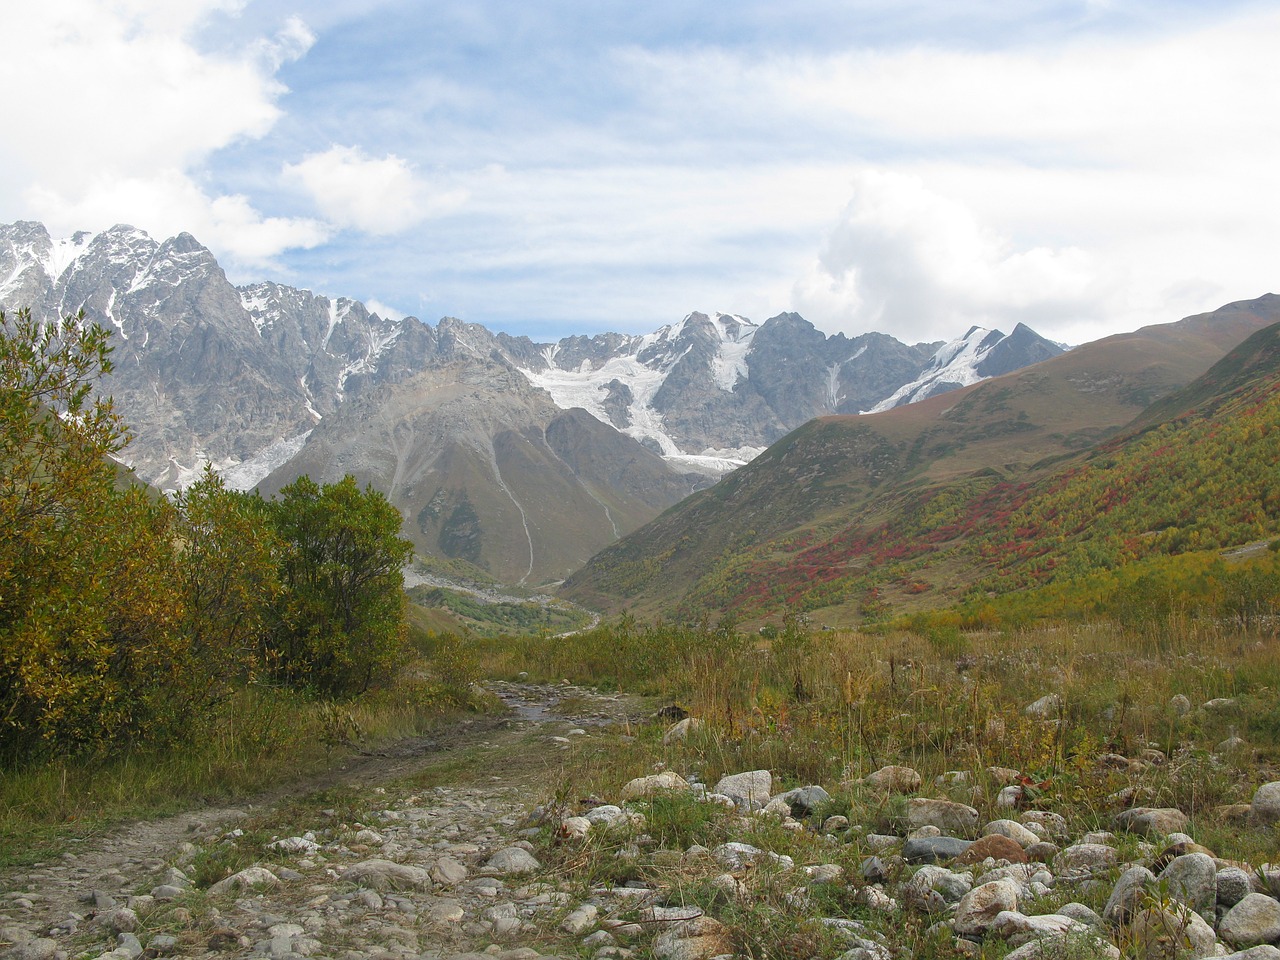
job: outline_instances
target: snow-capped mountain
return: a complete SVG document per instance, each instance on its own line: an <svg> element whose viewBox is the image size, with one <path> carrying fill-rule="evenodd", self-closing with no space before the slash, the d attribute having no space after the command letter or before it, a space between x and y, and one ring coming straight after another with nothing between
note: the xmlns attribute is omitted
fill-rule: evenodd
<svg viewBox="0 0 1280 960"><path fill-rule="evenodd" d="M875 413L920 400L1016 370L1061 354L1065 350L1062 346L1045 339L1020 322L1011 335L974 326L962 337L943 345L931 358L917 377L865 412Z"/></svg>
<svg viewBox="0 0 1280 960"><path fill-rule="evenodd" d="M793 312L757 324L742 316L696 313L643 337L609 333L540 344L446 316L433 327L414 318L385 319L358 302L267 282L233 287L209 250L186 233L161 242L128 225L56 240L39 223L0 224L0 309L31 308L35 316L52 319L81 311L113 332L115 370L98 385L114 399L135 437L124 453L143 479L166 488L181 488L211 462L234 487L274 489L303 470L330 480L351 472L382 489L407 516L406 530L422 551L472 560L515 580L561 577L604 544L735 467L810 418L910 400L1061 352L1023 326L1010 336L975 330L955 344L904 344L885 334L828 337Z"/></svg>

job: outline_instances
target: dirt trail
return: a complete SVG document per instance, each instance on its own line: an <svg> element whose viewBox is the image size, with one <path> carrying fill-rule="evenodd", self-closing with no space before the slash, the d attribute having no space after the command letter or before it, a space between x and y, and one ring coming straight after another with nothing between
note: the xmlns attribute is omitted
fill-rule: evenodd
<svg viewBox="0 0 1280 960"><path fill-rule="evenodd" d="M364 790L411 776L456 754L461 759L456 778L477 797L510 795L513 786L530 786L468 770L466 755L478 747L501 749L521 741L539 742L550 738L529 739L529 727L550 724L585 727L635 719L635 705L623 697L607 697L578 687L495 682L491 688L510 708L508 715L465 719L427 737L408 738L348 756L329 769L234 803L199 808L163 818L121 824L105 835L71 841L71 848L58 859L0 873L0 952L31 937L52 938L74 955L73 942L96 913L116 908L131 894L154 885L184 845L234 828L238 822L260 817L286 802L340 786Z"/></svg>

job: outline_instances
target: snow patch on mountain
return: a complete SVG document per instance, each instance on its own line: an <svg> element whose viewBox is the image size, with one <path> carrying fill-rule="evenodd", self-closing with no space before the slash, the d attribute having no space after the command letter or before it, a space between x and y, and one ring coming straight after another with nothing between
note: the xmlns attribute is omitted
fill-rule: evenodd
<svg viewBox="0 0 1280 960"><path fill-rule="evenodd" d="M979 382L986 378L978 372L978 367L996 345L1006 338L1003 333L974 326L962 337L939 348L917 379L902 386L887 398L863 413L878 413L904 404L918 402L938 393Z"/></svg>
<svg viewBox="0 0 1280 960"><path fill-rule="evenodd" d="M78 231L70 237L53 240L49 252L41 259L41 264L49 277L55 281L77 258L84 254L96 235L85 231Z"/></svg>
<svg viewBox="0 0 1280 960"><path fill-rule="evenodd" d="M712 363L713 378L718 387L727 392L732 392L738 381L749 377L748 354L758 326L744 317L716 313L712 319L713 325L721 340L719 349Z"/></svg>
<svg viewBox="0 0 1280 960"><path fill-rule="evenodd" d="M240 491L249 491L276 469L286 463L301 450L311 432L307 431L294 437L278 439L249 459L242 461L229 461L214 465L214 469L218 472L229 489ZM179 488L183 489L199 478L207 461L200 461L193 471L183 471L179 477Z"/></svg>
<svg viewBox="0 0 1280 960"><path fill-rule="evenodd" d="M560 409L582 408L605 424L612 422L604 406L607 384L616 379L630 389L632 400L628 407L629 424L621 428L622 432L642 442L647 439L657 443L664 456L680 454L678 447L665 430L661 414L652 408L652 400L666 378L667 369L654 369L639 361L635 354L614 357L597 367L585 360L575 369L567 370L554 366L556 350L550 349L542 354L549 364L547 369L540 372L525 368L517 368L532 384L547 391Z"/></svg>

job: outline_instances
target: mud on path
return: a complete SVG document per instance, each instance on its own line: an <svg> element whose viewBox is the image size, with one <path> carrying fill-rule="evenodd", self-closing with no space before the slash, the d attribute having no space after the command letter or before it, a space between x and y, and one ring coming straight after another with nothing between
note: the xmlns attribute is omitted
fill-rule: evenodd
<svg viewBox="0 0 1280 960"><path fill-rule="evenodd" d="M547 778L572 735L587 736L592 727L638 722L646 711L636 700L619 695L605 695L574 686L497 682L489 686L509 708L505 715L465 718L423 737L406 738L342 757L331 768L232 803L197 808L173 816L121 824L104 835L72 840L60 858L0 873L0 955L22 960L55 960L57 956L98 955L114 946L114 928L103 931L103 919L126 905L130 898L162 884L175 862L196 845L222 838L242 825L270 820L274 811L322 793L384 794L390 785L426 774L438 798L452 797L461 790L463 807L497 815L507 833L517 817L550 787ZM216 952L246 955L244 935L218 947ZM193 955L192 944L179 941L173 955ZM147 948L146 957L165 956L163 949ZM469 828L451 830L459 837ZM484 833L479 819L473 827Z"/></svg>

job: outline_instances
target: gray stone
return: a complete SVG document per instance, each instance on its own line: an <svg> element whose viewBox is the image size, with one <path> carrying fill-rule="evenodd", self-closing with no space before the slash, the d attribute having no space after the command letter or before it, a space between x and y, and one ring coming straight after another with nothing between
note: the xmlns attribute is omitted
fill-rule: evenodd
<svg viewBox="0 0 1280 960"><path fill-rule="evenodd" d="M1040 698L1024 708L1024 714L1031 717L1057 719L1062 709L1062 698L1055 693Z"/></svg>
<svg viewBox="0 0 1280 960"><path fill-rule="evenodd" d="M971 834L975 832L979 821L978 811L971 806L942 799L912 798L907 801L906 817L908 825L913 830L927 825L937 827L943 834L958 835Z"/></svg>
<svg viewBox="0 0 1280 960"><path fill-rule="evenodd" d="M723 776L712 792L730 797L736 802L754 803L764 805L771 799L772 777L768 770L755 770Z"/></svg>
<svg viewBox="0 0 1280 960"><path fill-rule="evenodd" d="M543 865L531 854L519 846L510 846L497 851L486 863L486 868L504 875L516 875L532 873L541 869Z"/></svg>
<svg viewBox="0 0 1280 960"><path fill-rule="evenodd" d="M1173 808L1158 808L1136 807L1121 812L1113 819L1117 828L1140 834L1152 839L1161 839L1171 834L1185 830L1189 822L1189 817L1180 810Z"/></svg>
<svg viewBox="0 0 1280 960"><path fill-rule="evenodd" d="M1280 948L1269 945L1260 945L1226 955L1219 960L1280 960Z"/></svg>
<svg viewBox="0 0 1280 960"><path fill-rule="evenodd" d="M1201 960L1215 955L1216 937L1212 928L1196 913L1184 905L1176 904L1168 907L1158 906L1149 907L1137 913L1126 930L1135 950L1135 955L1142 960Z"/></svg>
<svg viewBox="0 0 1280 960"><path fill-rule="evenodd" d="M572 911L567 915L560 925L562 931L572 936L580 936L596 924L599 912L597 907L591 904L583 904Z"/></svg>
<svg viewBox="0 0 1280 960"><path fill-rule="evenodd" d="M696 717L686 717L672 726L664 733L663 740L664 745L685 741L691 733L702 730L704 726L703 721Z"/></svg>
<svg viewBox="0 0 1280 960"><path fill-rule="evenodd" d="M1136 914L1148 890L1155 882L1155 877L1145 866L1136 865L1131 867L1122 874L1115 885L1103 911L1102 917L1107 923L1117 926L1124 926Z"/></svg>
<svg viewBox="0 0 1280 960"><path fill-rule="evenodd" d="M431 880L442 886L451 887L466 880L468 876L468 871L465 865L452 857L446 856L440 858L431 868L429 873Z"/></svg>
<svg viewBox="0 0 1280 960"><path fill-rule="evenodd" d="M341 876L343 880L379 890L402 889L425 889L431 886L431 876L425 868L397 863L383 859L372 859L354 864L342 871Z"/></svg>
<svg viewBox="0 0 1280 960"><path fill-rule="evenodd" d="M218 896L235 891L250 889L257 887L274 887L279 885L280 881L276 875L264 867L254 866L245 869L212 885L208 890L209 895Z"/></svg>
<svg viewBox="0 0 1280 960"><path fill-rule="evenodd" d="M683 778L671 771L664 771L660 773L633 779L623 787L620 795L622 800L638 799L650 796L656 792L674 790L687 790L689 785Z"/></svg>
<svg viewBox="0 0 1280 960"><path fill-rule="evenodd" d="M1250 807L1250 821L1254 826L1265 827L1280 821L1280 782L1270 782L1260 786L1255 792Z"/></svg>
<svg viewBox="0 0 1280 960"><path fill-rule="evenodd" d="M1092 909L1086 905L1076 902L1070 902L1058 908L1057 913L1078 921L1091 928L1104 931L1106 925L1103 919Z"/></svg>
<svg viewBox="0 0 1280 960"><path fill-rule="evenodd" d="M653 942L652 953L655 960L704 960L732 952L732 945L726 928L719 921L707 916L702 916L684 921L659 934Z"/></svg>
<svg viewBox="0 0 1280 960"><path fill-rule="evenodd" d="M1022 824L1010 819L999 819L986 824L981 831L983 835L997 835L1006 837L1015 841L1025 849L1038 842L1041 838L1035 833Z"/></svg>
<svg viewBox="0 0 1280 960"><path fill-rule="evenodd" d="M627 822L628 818L627 813L622 808L615 805L607 804L591 808L583 816L594 825L599 824L611 826Z"/></svg>
<svg viewBox="0 0 1280 960"><path fill-rule="evenodd" d="M791 814L798 818L806 817L814 813L824 804L830 802L831 798L827 791L819 785L811 785L787 791L775 798L788 804Z"/></svg>
<svg viewBox="0 0 1280 960"><path fill-rule="evenodd" d="M890 765L881 768L865 777L862 783L874 790L892 793L910 793L918 790L922 782L921 775L914 769L906 766Z"/></svg>
<svg viewBox="0 0 1280 960"><path fill-rule="evenodd" d="M1248 893L1224 915L1219 925L1219 932L1224 940L1236 947L1247 947L1280 941L1280 902L1262 894Z"/></svg>
<svg viewBox="0 0 1280 960"><path fill-rule="evenodd" d="M972 879L966 874L953 872L941 867L927 865L920 868L902 888L902 896L904 903L922 912L931 913L941 912L951 905L959 902L972 888Z"/></svg>
<svg viewBox="0 0 1280 960"><path fill-rule="evenodd" d="M1076 879L1103 873L1115 865L1117 861L1117 854L1114 848L1100 844L1075 844L1062 850L1053 861L1054 872L1063 878Z"/></svg>
<svg viewBox="0 0 1280 960"><path fill-rule="evenodd" d="M942 860L950 860L961 855L972 845L972 841L947 836L908 838L903 845L902 858L909 863L932 863Z"/></svg>
<svg viewBox="0 0 1280 960"><path fill-rule="evenodd" d="M1215 883L1216 891L1216 902L1221 907L1230 908L1238 903L1253 890L1249 874L1241 868L1228 866L1218 870Z"/></svg>
<svg viewBox="0 0 1280 960"><path fill-rule="evenodd" d="M979 885L971 890L962 898L957 906L953 926L955 933L963 937L982 937L1002 911L1018 909L1019 884L1014 880L1006 878Z"/></svg>
<svg viewBox="0 0 1280 960"><path fill-rule="evenodd" d="M1173 858L1158 876L1158 881L1166 886L1170 896L1188 906L1206 919L1212 919L1216 902L1216 864L1212 858L1202 853L1191 853Z"/></svg>

